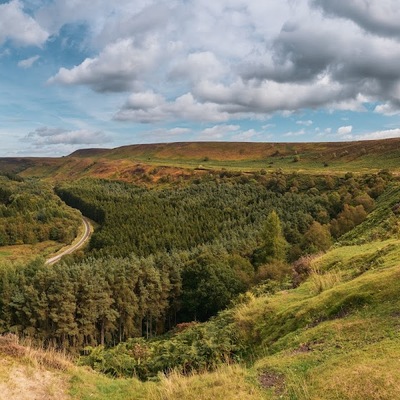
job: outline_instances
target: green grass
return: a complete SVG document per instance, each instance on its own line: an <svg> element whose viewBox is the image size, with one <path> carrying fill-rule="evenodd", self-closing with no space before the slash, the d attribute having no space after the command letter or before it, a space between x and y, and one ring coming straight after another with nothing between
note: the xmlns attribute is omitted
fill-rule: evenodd
<svg viewBox="0 0 400 400"><path fill-rule="evenodd" d="M193 374L185 376L172 371L168 376L160 375L158 382L141 382L135 379L113 379L80 369L71 373L70 382L71 386L70 393L72 398L82 400L169 400L177 399L194 400L241 400L268 399L269 395L260 388L253 376L245 369L237 365L231 366L222 366L213 372Z"/></svg>
<svg viewBox="0 0 400 400"><path fill-rule="evenodd" d="M252 315L250 332L262 342L257 346L267 355L256 360L254 368L258 371L272 371L285 377L285 399L400 399L400 384L397 378L400 365L400 292L398 288L400 273L400 266L391 267L385 266L385 260L379 270L369 271L358 277L347 282L341 283L316 295L310 281L294 291L284 292L270 298L256 301L247 305L247 310L241 310L238 319L240 327L241 315ZM398 244L394 252L400 254Z"/></svg>
<svg viewBox="0 0 400 400"><path fill-rule="evenodd" d="M141 400L147 398L150 388L156 384L152 383L142 383L134 379L114 379L80 368L71 372L70 383L70 393L73 399L88 400Z"/></svg>

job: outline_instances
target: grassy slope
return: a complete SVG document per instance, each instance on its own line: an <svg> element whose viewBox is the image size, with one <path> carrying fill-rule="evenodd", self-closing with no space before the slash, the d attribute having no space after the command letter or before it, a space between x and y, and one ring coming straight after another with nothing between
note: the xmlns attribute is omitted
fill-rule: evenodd
<svg viewBox="0 0 400 400"><path fill-rule="evenodd" d="M15 171L24 176L36 176L59 180L66 179L73 179L86 176L114 179L134 180L133 176L152 171L156 165L166 167L153 176L155 181L159 176L180 174L195 170L200 166L207 169L224 169L247 171L256 171L262 169L273 171L280 169L287 172L335 173L354 172L371 172L386 168L399 172L400 147L400 139L386 139L386 140L352 142L318 143L239 143L205 142L131 145L113 149L92 149L80 150L67 157L57 158L38 158L0 159L0 171L6 172ZM299 161L294 162L294 157L299 157Z"/></svg>
<svg viewBox="0 0 400 400"><path fill-rule="evenodd" d="M391 188L381 199L377 208L356 231L363 239L364 245L340 245L313 261L313 272L308 280L295 290L281 292L270 298L261 297L238 309L236 314L237 322L245 339L254 342L255 362L254 368L261 374L266 370L270 374L284 377L283 397L294 399L400 399L399 367L400 369L400 240L395 228L391 234L391 240L371 240L381 228L387 226L389 220L394 223L390 205L398 201L400 194L399 188ZM375 221L375 230L371 230L371 221ZM280 397L275 393L271 393L271 398ZM357 235L353 234L353 241L357 243ZM347 244L352 236L348 234Z"/></svg>

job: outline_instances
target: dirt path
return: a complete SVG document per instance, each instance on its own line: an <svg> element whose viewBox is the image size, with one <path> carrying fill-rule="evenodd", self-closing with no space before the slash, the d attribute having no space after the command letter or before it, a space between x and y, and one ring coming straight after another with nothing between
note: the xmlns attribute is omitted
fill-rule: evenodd
<svg viewBox="0 0 400 400"><path fill-rule="evenodd" d="M50 258L46 261L46 264L53 264L57 262L64 256L68 254L70 254L82 247L89 239L92 231L91 226L91 225L88 219L82 216L82 220L84 225L84 232L83 234L77 243L71 245L66 248L60 253Z"/></svg>

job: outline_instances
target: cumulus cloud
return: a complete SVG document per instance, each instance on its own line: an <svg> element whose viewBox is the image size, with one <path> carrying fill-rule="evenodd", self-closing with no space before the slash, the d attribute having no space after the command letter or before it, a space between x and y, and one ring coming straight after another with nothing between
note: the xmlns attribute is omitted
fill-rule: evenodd
<svg viewBox="0 0 400 400"><path fill-rule="evenodd" d="M25 46L40 46L45 43L49 36L49 34L30 16L24 12L22 2L18 0L12 0L10 3L0 4L0 45L4 43L6 40L10 40L18 45Z"/></svg>
<svg viewBox="0 0 400 400"><path fill-rule="evenodd" d="M397 105L393 103L389 102L388 103L377 105L374 110L377 113L382 114L388 116L400 115L400 108L398 104Z"/></svg>
<svg viewBox="0 0 400 400"><path fill-rule="evenodd" d="M215 79L222 76L224 71L224 68L213 53L209 51L197 52L189 54L185 60L180 61L175 65L172 66L169 76L172 80L177 80L188 79L194 82L207 79Z"/></svg>
<svg viewBox="0 0 400 400"><path fill-rule="evenodd" d="M114 119L121 121L132 121L144 123L153 123L163 121L183 120L217 122L226 121L229 117L229 113L223 110L216 104L208 102L198 102L191 93L187 93L171 101L167 101L163 96L149 92L144 93L136 93L131 96L120 111L115 114Z"/></svg>
<svg viewBox="0 0 400 400"><path fill-rule="evenodd" d="M376 131L369 133L358 135L357 138L359 140L373 140L391 138L399 138L400 136L400 129L398 128L396 129L384 130Z"/></svg>
<svg viewBox="0 0 400 400"><path fill-rule="evenodd" d="M126 0L113 4L95 0L96 7L90 7L82 0L77 0L73 8L68 2L57 0L36 12L38 20L51 31L58 30L63 24L84 20L89 26L92 46L101 48L97 56L91 57L72 68L62 68L47 82L69 85L86 85L98 92L119 92L130 91L134 93L114 116L116 120L144 122L189 118L199 121L199 113L204 112L205 121L222 121L238 117L251 118L269 115L276 112L287 113L309 108L326 108L330 110L365 111L364 104L370 102L391 103L391 113L400 108L400 50L397 38L399 12L394 0L357 0L353 1L303 0L284 2L262 2L255 0L223 0L211 3L198 0L189 3L142 0L133 5ZM153 105L140 105L138 101L150 100L150 95L142 93L152 93Z"/></svg>
<svg viewBox="0 0 400 400"><path fill-rule="evenodd" d="M271 53L267 53L256 62L246 64L241 67L241 74L244 80L271 81L285 84L292 83L305 83L311 86L323 76L330 80L334 84L340 84L346 92L341 100L351 101L360 96L378 99L400 99L400 93L393 91L393 87L400 81L400 71L398 67L400 60L400 49L397 41L374 36L367 36L353 26L335 21L322 21L320 17L313 17L317 20L307 24L303 22L283 29L276 38L271 49Z"/></svg>
<svg viewBox="0 0 400 400"><path fill-rule="evenodd" d="M339 127L337 131L338 135L342 136L346 136L350 135L353 129L353 128L350 124L349 126L345 126Z"/></svg>
<svg viewBox="0 0 400 400"><path fill-rule="evenodd" d="M185 127L190 123L213 123L215 127L195 131L202 137L257 139L261 133L251 130L226 131L240 119L265 120L276 115L293 118L298 127L289 136L305 134L314 123L306 113L311 109L369 112L373 106L375 112L387 116L400 115L400 10L397 0L289 0L285 1L225 0L211 2L206 0L176 1L147 0L107 2L103 0L73 0L31 1L29 10L23 10L22 0L12 0L0 6L0 43L41 46L50 36L56 40L77 41L80 52L73 55L74 63L60 65L57 72L47 80L49 84L85 86L95 91L91 98L104 103L102 118L113 115L113 121L151 124L172 123ZM348 121L347 125L332 131L332 137L354 137ZM154 137L172 137L180 134L167 129L154 129ZM32 57L17 63L22 69L31 67L37 60ZM56 140L57 134L46 136L35 131L32 135L39 140ZM79 140L69 131L58 133L72 140ZM66 33L78 28L83 37ZM317 134L330 134L320 129ZM81 100L79 107L86 107Z"/></svg>
<svg viewBox="0 0 400 400"><path fill-rule="evenodd" d="M241 126L237 125L215 125L215 126L207 128L201 131L198 137L199 140L221 140L225 138L227 134L231 134L233 132L238 132Z"/></svg>
<svg viewBox="0 0 400 400"><path fill-rule="evenodd" d="M35 55L37 56L30 57L30 58L19 61L17 65L18 65L18 67L25 69L31 68L33 65L40 57L39 55Z"/></svg>
<svg viewBox="0 0 400 400"><path fill-rule="evenodd" d="M349 95L347 88L336 82L332 82L327 76L323 76L319 79L311 84L297 83L281 83L268 80L255 84L251 82L245 82L240 79L229 85L224 85L220 83L203 82L195 87L195 94L203 101L219 104L220 108L230 114L239 116L245 114L249 117L258 114L267 114L279 111L295 111L302 108L315 108L321 106L331 107L337 102L345 100Z"/></svg>
<svg viewBox="0 0 400 400"><path fill-rule="evenodd" d="M157 60L158 48L157 41L151 39L137 46L132 38L118 41L109 45L95 58L86 58L80 65L76 66L71 69L61 68L56 75L49 79L47 83L60 83L70 85L88 85L94 90L100 92L117 92L126 91L135 87L135 82L144 77L153 67Z"/></svg>
<svg viewBox="0 0 400 400"><path fill-rule="evenodd" d="M29 133L24 139L31 142L36 146L66 145L79 145L100 144L108 142L109 138L102 131L94 131L82 129L80 130L67 130L60 128L41 127Z"/></svg>
<svg viewBox="0 0 400 400"><path fill-rule="evenodd" d="M354 0L350 1L346 0L313 0L312 4L317 7L320 7L326 14L351 20L364 29L369 32L380 35L400 38L400 27L399 23L400 17L400 12L399 5L397 0Z"/></svg>

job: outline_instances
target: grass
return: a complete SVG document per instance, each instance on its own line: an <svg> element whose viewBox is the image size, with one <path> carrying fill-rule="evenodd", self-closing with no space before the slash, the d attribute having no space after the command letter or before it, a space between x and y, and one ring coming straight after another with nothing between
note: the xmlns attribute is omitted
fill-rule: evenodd
<svg viewBox="0 0 400 400"><path fill-rule="evenodd" d="M34 259L39 256L45 257L51 254L58 252L62 247L64 245L57 242L51 241L47 241L34 244L17 245L9 246L5 246L1 247L0 258L0 262L13 262L17 263L24 262L28 262Z"/></svg>
<svg viewBox="0 0 400 400"><path fill-rule="evenodd" d="M35 176L45 178L51 181L80 178L85 176L133 181L138 174L137 165L145 166L146 174L151 167L161 166L166 168L160 175L174 174L178 168L179 173L189 172L200 173L197 169L200 165L207 170L219 170L224 169L245 172L256 172L263 169L269 172L281 171L285 172L310 173L327 175L332 174L343 174L348 171L358 174L376 172L382 169L389 169L396 174L400 174L399 165L400 152L399 147L399 138L373 141L325 143L244 143L218 142L150 144L127 146L106 150L89 149L77 151L68 157L52 158L22 159L0 159L0 171L18 170L24 177Z"/></svg>
<svg viewBox="0 0 400 400"><path fill-rule="evenodd" d="M12 399L27 400L32 399L65 400L69 399L68 390L68 383L65 379L68 370L74 367L71 359L53 350L45 350L32 347L28 342L22 342L14 335L0 336L0 355L1 359L0 368L0 399Z"/></svg>
<svg viewBox="0 0 400 400"><path fill-rule="evenodd" d="M73 399L86 400L142 400L147 399L150 388L156 384L152 383L142 383L135 379L112 379L82 368L82 367L70 371L69 376L70 387L69 392Z"/></svg>
<svg viewBox="0 0 400 400"><path fill-rule="evenodd" d="M200 374L195 374L185 377L177 373L173 373L167 377L162 377L160 382L156 389L151 391L149 399L154 400L185 399L190 400L223 400L227 399L236 400L240 400L267 399L269 396L255 382L254 378L244 368L237 365L232 366L228 365L219 367L215 372Z"/></svg>
<svg viewBox="0 0 400 400"><path fill-rule="evenodd" d="M161 375L158 382L140 382L135 379L113 379L86 371L73 372L71 380L72 385L70 392L73 398L84 400L167 400L179 399L192 400L240 400L269 399L268 394L262 390L248 371L237 365L232 366L227 365L219 367L215 372L193 374L188 376L184 376L176 372L172 372L167 376Z"/></svg>

